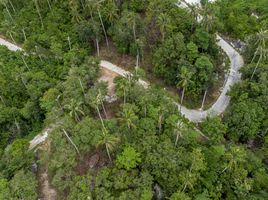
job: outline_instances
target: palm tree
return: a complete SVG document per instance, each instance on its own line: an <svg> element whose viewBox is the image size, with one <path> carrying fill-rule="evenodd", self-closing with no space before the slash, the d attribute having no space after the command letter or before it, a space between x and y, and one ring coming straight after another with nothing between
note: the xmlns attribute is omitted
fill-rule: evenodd
<svg viewBox="0 0 268 200"><path fill-rule="evenodd" d="M205 103L205 102L208 90L208 87L206 87L203 98L201 106L200 110L201 109L202 111Z"/></svg>
<svg viewBox="0 0 268 200"><path fill-rule="evenodd" d="M128 79L123 78L119 78L121 79L117 79L115 82L116 86L116 95L120 97L121 96L123 96L124 100L124 106L126 103L126 97L128 89L129 84L127 80Z"/></svg>
<svg viewBox="0 0 268 200"><path fill-rule="evenodd" d="M11 6L14 13L16 12L15 8L11 0L8 0L8 2Z"/></svg>
<svg viewBox="0 0 268 200"><path fill-rule="evenodd" d="M251 63L253 63L257 56L259 56L257 63L251 76L250 80L252 80L261 61L267 57L268 50L266 46L266 44L268 41L268 30L262 31L264 30L260 30L256 35L256 42L257 48L252 59Z"/></svg>
<svg viewBox="0 0 268 200"><path fill-rule="evenodd" d="M106 128L103 128L102 131L102 136L100 140L97 144L96 146L99 147L100 145L104 145L106 150L106 152L109 158L110 162L112 162L112 160L110 152L113 151L113 150L118 142L121 141L116 136L109 134L109 133Z"/></svg>
<svg viewBox="0 0 268 200"><path fill-rule="evenodd" d="M182 88L183 89L182 92L180 106L180 112L181 110L184 98L185 92L186 89L188 85L191 81L192 76L193 74L187 67L183 66L181 69L181 71L179 75L178 76L179 80L180 80L177 85L178 88Z"/></svg>
<svg viewBox="0 0 268 200"><path fill-rule="evenodd" d="M26 34L25 31L25 30L26 29L22 28L22 32L24 37L24 43L27 39Z"/></svg>
<svg viewBox="0 0 268 200"><path fill-rule="evenodd" d="M126 19L128 24L132 27L132 29L134 41L136 41L137 37L136 28L137 14L134 12L128 12L126 18L128 19Z"/></svg>
<svg viewBox="0 0 268 200"><path fill-rule="evenodd" d="M185 191L187 187L193 188L193 182L195 181L192 173L191 170L186 170L183 174L182 172L184 183L184 185L182 191L183 192Z"/></svg>
<svg viewBox="0 0 268 200"><path fill-rule="evenodd" d="M210 3L206 3L203 7L199 9L200 14L202 17L202 24L205 28L206 31L209 32L211 31L213 26L215 23L215 16L213 11L210 5L208 4Z"/></svg>
<svg viewBox="0 0 268 200"><path fill-rule="evenodd" d="M108 92L103 92L103 90L99 89L98 90L98 97L100 100L101 105L105 116L107 120L107 118L108 118L106 110L104 104L104 100L107 93Z"/></svg>
<svg viewBox="0 0 268 200"><path fill-rule="evenodd" d="M156 22L159 27L162 37L162 41L164 41L166 34L167 33L172 29L171 22L170 18L169 18L168 14L164 13L162 13L157 17L157 21Z"/></svg>
<svg viewBox="0 0 268 200"><path fill-rule="evenodd" d="M116 5L115 4L114 0L108 0L108 1L105 6L108 11L109 9L109 12L107 12L106 19L110 24L113 24L114 23L117 18L118 20L118 9Z"/></svg>
<svg viewBox="0 0 268 200"><path fill-rule="evenodd" d="M24 58L24 55L21 55L21 57L25 66L28 70L29 72L30 70L30 69Z"/></svg>
<svg viewBox="0 0 268 200"><path fill-rule="evenodd" d="M162 130L162 125L164 114L166 110L166 106L167 105L161 104L158 109L158 115L159 113L158 120L158 128L160 134Z"/></svg>
<svg viewBox="0 0 268 200"><path fill-rule="evenodd" d="M185 128L185 127L182 121L178 121L174 130L174 132L176 136L175 142L175 146L176 148L179 138L182 138L183 137L182 132Z"/></svg>
<svg viewBox="0 0 268 200"><path fill-rule="evenodd" d="M13 36L14 35L17 33L11 29L9 29L6 31L6 35L8 35L11 39L14 44L16 44L16 42Z"/></svg>
<svg viewBox="0 0 268 200"><path fill-rule="evenodd" d="M100 90L97 90L97 92L94 88L91 92L93 93L91 94L89 94L88 97L89 105L97 110L98 115L102 125L103 129L105 129L105 128L104 124L103 119L100 112L99 106L102 105L104 109L104 107L103 102L105 97L101 92ZM106 115L106 110L105 113Z"/></svg>
<svg viewBox="0 0 268 200"><path fill-rule="evenodd" d="M47 3L49 7L49 8L51 12L52 7L51 6L50 0L47 0Z"/></svg>
<svg viewBox="0 0 268 200"><path fill-rule="evenodd" d="M5 6L5 8L12 21L14 21L14 20L9 9L7 5L8 1L6 0L0 0L0 3Z"/></svg>
<svg viewBox="0 0 268 200"><path fill-rule="evenodd" d="M71 99L70 103L64 106L64 108L68 110L71 117L73 117L78 123L80 120L80 115L85 115L84 112L83 112L81 107L83 103L81 101L77 101L73 99Z"/></svg>
<svg viewBox="0 0 268 200"><path fill-rule="evenodd" d="M42 30L44 27L43 21L39 6L38 1L39 0L34 0L34 2L38 15L40 19L41 25Z"/></svg>
<svg viewBox="0 0 268 200"><path fill-rule="evenodd" d="M82 17L80 13L79 12L79 3L75 0L70 0L69 3L69 7L71 11L72 21L76 22L80 22L82 19Z"/></svg>
<svg viewBox="0 0 268 200"><path fill-rule="evenodd" d="M15 75L16 73L15 80L18 81L20 79L22 83L27 90L27 87L28 89L27 84L25 81L23 74L24 73L22 68L19 68L15 70Z"/></svg>
<svg viewBox="0 0 268 200"><path fill-rule="evenodd" d="M100 54L99 43L101 39L101 29L100 24L96 22L94 18L91 18L89 21L90 26L91 30L92 33L90 37L94 42L96 47L98 57Z"/></svg>
<svg viewBox="0 0 268 200"><path fill-rule="evenodd" d="M106 0L86 0L86 5L91 11L91 12L95 10L97 10L98 16L101 23L102 28L104 33L107 47L109 47L109 44L107 35L105 27L103 21L102 16L100 10L100 9L102 5L101 3L105 1Z"/></svg>
<svg viewBox="0 0 268 200"><path fill-rule="evenodd" d="M142 108L143 108L144 112L144 116L146 119L147 113L147 107L148 103L152 97L146 94L144 94L144 95L140 97L139 102L140 103Z"/></svg>
<svg viewBox="0 0 268 200"><path fill-rule="evenodd" d="M131 105L132 104L126 104L122 106L124 107L123 108L122 112L120 112L121 117L120 120L126 123L128 128L131 129L131 127L136 128L135 124L134 123L138 118L135 114Z"/></svg>
<svg viewBox="0 0 268 200"><path fill-rule="evenodd" d="M140 57L143 57L143 53L144 43L142 39L136 39L135 43L137 51L136 60L136 67L139 67Z"/></svg>
<svg viewBox="0 0 268 200"><path fill-rule="evenodd" d="M232 172L235 169L239 163L242 163L246 161L245 158L246 155L244 149L239 147L231 147L229 152L225 154L225 159L227 160L226 167L220 172L222 173L226 171L227 169L231 169Z"/></svg>
<svg viewBox="0 0 268 200"><path fill-rule="evenodd" d="M66 130L63 128L62 130L64 134L70 142L74 147L77 152L79 156L81 155L79 150L68 134Z"/></svg>

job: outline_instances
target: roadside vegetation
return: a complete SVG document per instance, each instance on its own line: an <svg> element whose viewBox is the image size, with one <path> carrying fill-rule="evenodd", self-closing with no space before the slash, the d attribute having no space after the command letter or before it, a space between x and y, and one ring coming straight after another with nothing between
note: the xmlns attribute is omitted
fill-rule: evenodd
<svg viewBox="0 0 268 200"><path fill-rule="evenodd" d="M21 45L25 52L11 52L5 47L0 47L0 199L22 199L33 200L47 195L40 182L40 173L45 171L51 188L55 191L58 199L78 200L89 199L104 200L121 199L168 199L175 200L242 199L257 200L268 199L268 105L268 61L267 0L254 1L230 0L220 0L213 4L202 1L202 8L183 8L178 6L174 0L107 0L103 1L91 0L34 0L30 1L2 0L0 6L0 33L10 41ZM146 90L136 82L142 73L137 73L127 78L117 77L114 81L117 100L111 104L106 101L107 83L98 81L101 72L99 65L102 49L131 57L136 62L132 70L141 69L164 82L166 86L175 87L182 104L192 105L202 99L207 90L214 88L223 75L225 55L216 46L216 32L229 37L241 39L246 45L241 50L244 56L245 64L242 70L242 80L232 88L228 95L232 96L230 105L223 116L209 118L198 124L193 124L183 117L165 90L155 85ZM50 132L47 141L32 151L28 149L30 139L49 126ZM199 14L204 17L198 22Z"/></svg>

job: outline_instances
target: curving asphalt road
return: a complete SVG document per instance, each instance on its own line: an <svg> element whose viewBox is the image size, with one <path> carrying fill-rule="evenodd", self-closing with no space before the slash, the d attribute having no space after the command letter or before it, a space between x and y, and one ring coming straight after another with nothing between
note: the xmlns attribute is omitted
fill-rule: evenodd
<svg viewBox="0 0 268 200"><path fill-rule="evenodd" d="M232 85L233 85L241 79L241 75L238 70L244 65L244 62L242 56L230 45L222 38L217 34L217 43L225 52L228 56L231 62L230 72L224 86L223 85L222 91L219 97L215 103L207 110L203 111L191 109L189 109L177 103L176 103L179 107L181 106L181 113L192 122L199 122L203 120L208 116L219 115L224 112L230 102L230 98L227 93ZM131 73L113 64L108 61L102 60L100 64L102 67L112 71L122 76L125 76ZM0 44L5 46L12 51L21 51L22 49L18 46L0 38ZM139 80L140 84L142 84L146 89L150 84L142 80Z"/></svg>
<svg viewBox="0 0 268 200"><path fill-rule="evenodd" d="M241 73L240 75L239 70L244 64L244 62L242 56L230 45L218 35L217 36L217 43L225 52L231 61L230 72L226 81L225 80L225 85L223 86L222 91L219 97L215 103L207 110L203 111L191 109L189 109L177 103L178 107L182 106L181 107L181 113L192 122L200 122L209 116L218 115L219 115L224 112L228 105L230 101L230 97L226 95L232 85L233 86L237 81L241 80ZM100 64L101 66L102 67L112 71L122 76L125 76L131 72L129 72L107 61L102 60ZM149 84L143 80L139 80L140 85L141 83L146 89L149 85Z"/></svg>

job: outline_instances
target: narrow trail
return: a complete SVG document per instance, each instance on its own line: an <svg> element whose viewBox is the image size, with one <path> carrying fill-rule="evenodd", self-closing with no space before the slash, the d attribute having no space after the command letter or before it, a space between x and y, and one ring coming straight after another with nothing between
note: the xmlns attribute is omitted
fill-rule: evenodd
<svg viewBox="0 0 268 200"><path fill-rule="evenodd" d="M57 198L57 193L55 189L51 186L49 178L48 168L48 164L47 160L43 162L45 163L43 164L38 164L37 178L38 180L38 200L56 200ZM38 146L38 150L39 149L48 154L50 154L51 147L50 146L50 140L46 140L46 141L41 144L43 145ZM38 152L37 155L39 158L40 160L40 152Z"/></svg>
<svg viewBox="0 0 268 200"><path fill-rule="evenodd" d="M56 200L57 198L57 194L55 190L51 187L48 174L48 166L46 163L46 165L42 167L42 168L38 174L38 181L40 190L39 193L39 200Z"/></svg>

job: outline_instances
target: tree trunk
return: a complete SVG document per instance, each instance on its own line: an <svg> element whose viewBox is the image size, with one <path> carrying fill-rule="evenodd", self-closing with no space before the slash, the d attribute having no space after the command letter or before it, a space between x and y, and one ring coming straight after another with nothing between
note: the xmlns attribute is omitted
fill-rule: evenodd
<svg viewBox="0 0 268 200"><path fill-rule="evenodd" d="M179 133L176 134L175 146L176 148L178 141L179 137Z"/></svg>
<svg viewBox="0 0 268 200"><path fill-rule="evenodd" d="M206 98L207 92L207 88L206 88L202 102L201 109L202 111L203 109Z"/></svg>
<svg viewBox="0 0 268 200"><path fill-rule="evenodd" d="M9 31L9 35L14 44L16 44L16 42L14 38L13 37L12 33L10 32Z"/></svg>
<svg viewBox="0 0 268 200"><path fill-rule="evenodd" d="M111 156L109 150L108 146L105 142L105 146L107 154L109 158L110 162L112 162Z"/></svg>
<svg viewBox="0 0 268 200"><path fill-rule="evenodd" d="M100 11L99 10L98 8L98 13L99 17L103 30L105 37L107 47L109 47L109 44L106 31L104 26Z"/></svg>
<svg viewBox="0 0 268 200"><path fill-rule="evenodd" d="M28 40L27 39L26 34L24 29L23 27L22 32L24 37L24 41Z"/></svg>
<svg viewBox="0 0 268 200"><path fill-rule="evenodd" d="M85 6L83 0L80 0L83 10L85 9Z"/></svg>
<svg viewBox="0 0 268 200"><path fill-rule="evenodd" d="M262 58L262 53L257 63L251 76L250 81L252 80L254 76L259 65Z"/></svg>
<svg viewBox="0 0 268 200"><path fill-rule="evenodd" d="M186 182L182 191L183 192L184 192L187 186L187 184Z"/></svg>
<svg viewBox="0 0 268 200"><path fill-rule="evenodd" d="M25 60L23 56L21 56L22 59L24 64L28 70L29 72L30 70L30 69Z"/></svg>
<svg viewBox="0 0 268 200"><path fill-rule="evenodd" d="M175 147L177 146L178 140L180 135L180 132L179 132L176 134ZM181 129L182 122L179 123L179 129ZM179 131L181 131L179 130Z"/></svg>
<svg viewBox="0 0 268 200"><path fill-rule="evenodd" d="M15 118L14 122L16 127L18 131L19 136L21 133L21 129L19 125L19 124Z"/></svg>
<svg viewBox="0 0 268 200"><path fill-rule="evenodd" d="M255 53L254 51L254 55L250 63L254 63L253 62L255 59L257 55L258 50L259 52L259 46L256 51Z"/></svg>
<svg viewBox="0 0 268 200"><path fill-rule="evenodd" d="M48 5L51 12L52 7L51 9L51 7L50 0L47 0Z"/></svg>
<svg viewBox="0 0 268 200"><path fill-rule="evenodd" d="M27 89L27 86L23 79L21 75L20 74L21 80L25 88Z"/></svg>
<svg viewBox="0 0 268 200"><path fill-rule="evenodd" d="M9 4L11 5L12 9L14 12L15 14L16 11L14 6L11 0L8 0Z"/></svg>
<svg viewBox="0 0 268 200"><path fill-rule="evenodd" d="M39 7L37 0L35 0L35 4L38 15L40 19L41 25L42 30L44 27L43 20L40 12Z"/></svg>
<svg viewBox="0 0 268 200"><path fill-rule="evenodd" d="M11 20L14 21L14 20L10 12L10 11L7 6L5 2L4 5L7 11L9 16L10 16Z"/></svg>
<svg viewBox="0 0 268 200"><path fill-rule="evenodd" d="M103 127L105 129L104 123L100 113L100 111L97 105L96 108L96 109L98 113L100 119Z"/></svg>
<svg viewBox="0 0 268 200"><path fill-rule="evenodd" d="M124 87L124 106L126 103L126 91Z"/></svg>
<svg viewBox="0 0 268 200"><path fill-rule="evenodd" d="M185 87L184 86L182 93L182 95L180 105L180 110L181 112L182 105L184 98L185 91Z"/></svg>
<svg viewBox="0 0 268 200"><path fill-rule="evenodd" d="M78 78L80 86L82 90L84 96L86 96L85 91L80 78Z"/></svg>
<svg viewBox="0 0 268 200"><path fill-rule="evenodd" d="M6 105L4 100L2 96L0 94L0 99L4 105Z"/></svg>
<svg viewBox="0 0 268 200"><path fill-rule="evenodd" d="M64 112L64 110L59 100L59 99L61 95L58 95L56 99L56 101L58 104L62 112Z"/></svg>
<svg viewBox="0 0 268 200"><path fill-rule="evenodd" d="M133 28L133 34L134 40L136 43L136 39L137 37L136 36L135 23L134 21L133 25L132 30Z"/></svg>
<svg viewBox="0 0 268 200"><path fill-rule="evenodd" d="M107 118L107 113L105 107L103 103L103 101L101 102L103 111L104 111L105 117L107 120L108 116Z"/></svg>
<svg viewBox="0 0 268 200"><path fill-rule="evenodd" d="M77 147L69 136L65 130L66 129L62 129L63 132L72 145L73 145L79 156L81 156L80 152Z"/></svg>
<svg viewBox="0 0 268 200"><path fill-rule="evenodd" d="M96 39L96 45L97 51L97 55L100 56L99 43L98 39Z"/></svg>
<svg viewBox="0 0 268 200"><path fill-rule="evenodd" d="M80 121L80 117L79 116L76 112L75 110L74 113L76 122L79 122Z"/></svg>
<svg viewBox="0 0 268 200"><path fill-rule="evenodd" d="M136 61L136 67L139 67L139 50L137 50Z"/></svg>
<svg viewBox="0 0 268 200"><path fill-rule="evenodd" d="M162 129L162 114L160 114L158 122L159 133L161 133Z"/></svg>

